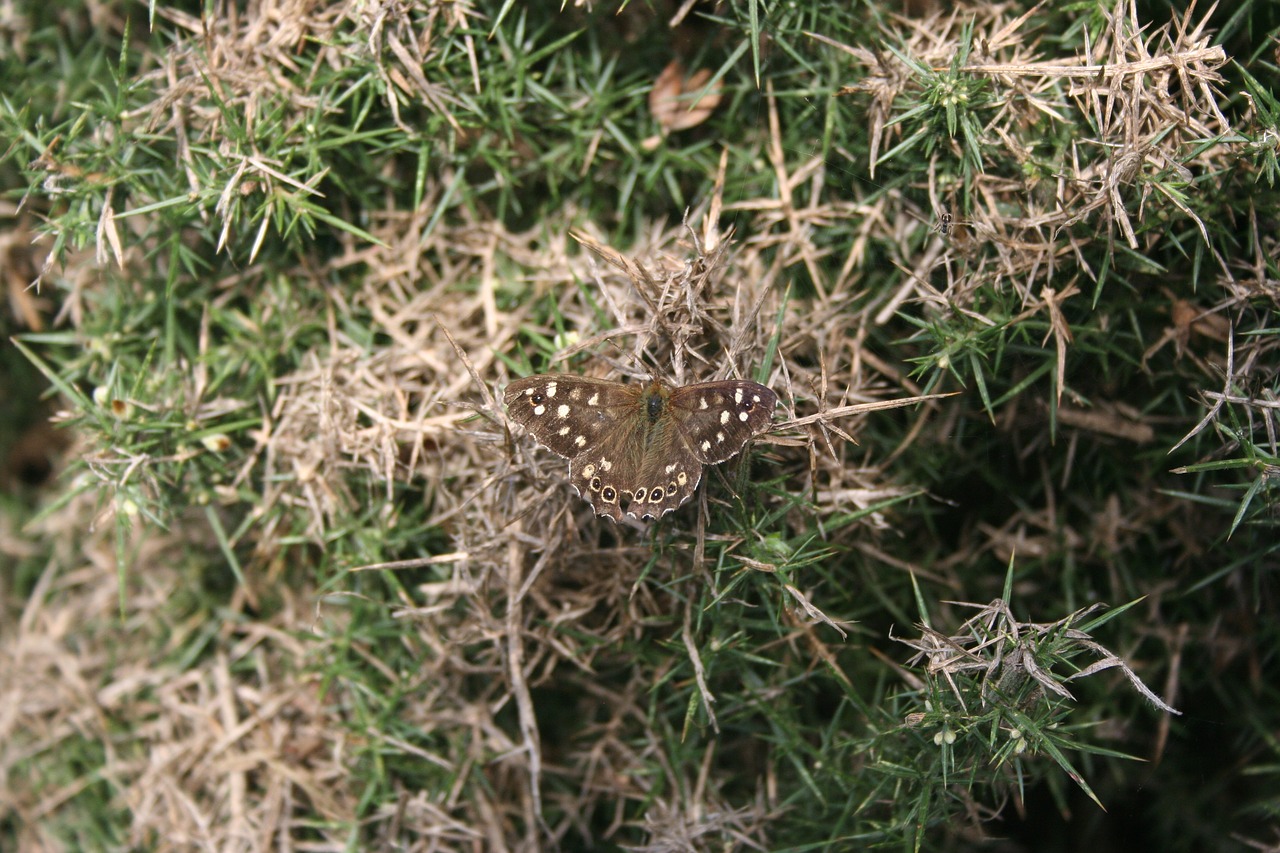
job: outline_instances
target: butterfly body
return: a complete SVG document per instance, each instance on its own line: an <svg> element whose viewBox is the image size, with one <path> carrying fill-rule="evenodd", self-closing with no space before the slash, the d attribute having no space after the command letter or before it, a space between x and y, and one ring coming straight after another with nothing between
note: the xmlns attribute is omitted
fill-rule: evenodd
<svg viewBox="0 0 1280 853"><path fill-rule="evenodd" d="M658 380L632 384L560 374L530 376L510 383L503 397L510 416L534 435L537 441L570 461L570 481L598 514L619 522L624 515L654 519L677 508L691 497L701 479L703 465L719 463L737 454L751 437L766 429L771 421L777 395L763 385L743 380L728 380L673 387Z"/></svg>

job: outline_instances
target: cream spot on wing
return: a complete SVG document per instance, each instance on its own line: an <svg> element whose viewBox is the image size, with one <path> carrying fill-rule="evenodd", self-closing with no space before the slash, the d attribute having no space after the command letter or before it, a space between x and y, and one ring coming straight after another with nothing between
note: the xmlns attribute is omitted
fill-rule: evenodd
<svg viewBox="0 0 1280 853"><path fill-rule="evenodd" d="M688 477L685 471L681 471L677 476L677 482L679 486L683 487L688 481Z"/></svg>
<svg viewBox="0 0 1280 853"><path fill-rule="evenodd" d="M609 472L613 468L613 464L610 460L602 459L600 464L601 470L605 472Z"/></svg>
<svg viewBox="0 0 1280 853"><path fill-rule="evenodd" d="M761 399L759 395L757 395L753 394L752 398L753 402L757 403L761 403Z"/></svg>
<svg viewBox="0 0 1280 853"><path fill-rule="evenodd" d="M720 424L727 424L730 418L730 413L727 409L721 413ZM745 421L745 414L743 418Z"/></svg>
<svg viewBox="0 0 1280 853"><path fill-rule="evenodd" d="M705 410L709 408L708 401L706 397L702 397L699 402L699 409Z"/></svg>
<svg viewBox="0 0 1280 853"><path fill-rule="evenodd" d="M725 436L723 432L717 432L716 437L717 443L721 443L725 440Z"/></svg>
<svg viewBox="0 0 1280 853"><path fill-rule="evenodd" d="M666 466L664 470L665 474L670 474L674 471L677 466L677 463L673 463Z"/></svg>
<svg viewBox="0 0 1280 853"><path fill-rule="evenodd" d="M587 464L583 469L583 477L586 479L591 479L595 475L596 467L594 464Z"/></svg>
<svg viewBox="0 0 1280 853"><path fill-rule="evenodd" d="M570 427L566 425L558 431L558 435L563 436L567 436L570 431Z"/></svg>
<svg viewBox="0 0 1280 853"><path fill-rule="evenodd" d="M562 419L567 417L570 411L570 407L566 404L563 404L558 407L557 412L557 416Z"/></svg>
<svg viewBox="0 0 1280 853"><path fill-rule="evenodd" d="M546 395L549 397L554 397L556 393L558 387L558 383L554 381L547 383L546 390Z"/></svg>
<svg viewBox="0 0 1280 853"><path fill-rule="evenodd" d="M586 438L582 435L578 435L574 440L574 445L580 448L585 446L587 442Z"/></svg>
<svg viewBox="0 0 1280 853"><path fill-rule="evenodd" d="M543 415L546 411L546 406L540 404L534 407L533 411L535 415L539 416Z"/></svg>
<svg viewBox="0 0 1280 853"><path fill-rule="evenodd" d="M740 412L739 415L739 421L745 422L748 420L749 416L747 412Z"/></svg>
<svg viewBox="0 0 1280 853"><path fill-rule="evenodd" d="M582 393L582 389L578 388L572 388L569 394L569 399L572 401L576 401L580 399Z"/></svg>
<svg viewBox="0 0 1280 853"><path fill-rule="evenodd" d="M736 404L741 404L743 397L743 389L739 388L735 390L734 400Z"/></svg>
<svg viewBox="0 0 1280 853"><path fill-rule="evenodd" d="M711 447L710 441L704 440L701 444L701 449L705 452L709 451Z"/></svg>
<svg viewBox="0 0 1280 853"><path fill-rule="evenodd" d="M587 401L587 405L595 407L599 405L599 392L595 392Z"/></svg>

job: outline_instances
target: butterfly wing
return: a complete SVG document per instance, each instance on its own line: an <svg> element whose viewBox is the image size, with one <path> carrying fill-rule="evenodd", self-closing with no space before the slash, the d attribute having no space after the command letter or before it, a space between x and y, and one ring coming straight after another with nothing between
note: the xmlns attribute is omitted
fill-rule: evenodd
<svg viewBox="0 0 1280 853"><path fill-rule="evenodd" d="M573 459L595 446L637 407L637 392L634 387L615 382L562 374L547 374L527 377L510 382L504 393L504 403L511 418L531 433L538 442L562 457Z"/></svg>
<svg viewBox="0 0 1280 853"><path fill-rule="evenodd" d="M645 454L628 498L627 512L642 518L657 518L678 508L694 494L703 474L704 465L722 462L737 454L751 437L768 427L776 404L776 395L766 387L753 382L735 380L695 384L672 389L664 404L664 431L671 433L660 443L666 448L662 454Z"/></svg>
<svg viewBox="0 0 1280 853"><path fill-rule="evenodd" d="M645 441L648 425L644 418L634 415L621 417L602 439L571 460L569 473L570 481L580 495L590 503L597 514L619 523L625 515L641 515L644 505L634 500L638 473L643 470L653 454L647 454Z"/></svg>
<svg viewBox="0 0 1280 853"><path fill-rule="evenodd" d="M727 380L684 386L673 391L670 402L680 435L692 454L700 463L713 464L725 461L740 452L750 438L766 429L771 423L777 400L776 394L765 386L747 380Z"/></svg>
<svg viewBox="0 0 1280 853"><path fill-rule="evenodd" d="M633 487L626 495L628 513L643 518L658 518L678 508L694 494L703 473L703 465L692 452L684 440L670 442L668 451L662 455L650 455L645 457L634 482Z"/></svg>

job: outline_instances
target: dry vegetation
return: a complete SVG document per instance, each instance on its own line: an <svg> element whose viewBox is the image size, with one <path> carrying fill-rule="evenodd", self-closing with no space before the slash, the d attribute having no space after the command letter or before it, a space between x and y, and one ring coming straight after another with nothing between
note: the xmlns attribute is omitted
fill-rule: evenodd
<svg viewBox="0 0 1280 853"><path fill-rule="evenodd" d="M1071 672L1034 657L1038 642L1061 641L1092 655L1133 728L1109 747L1161 760L1170 732L1157 695L1180 707L1177 674L1190 631L1212 634L1220 666L1255 657L1250 628L1173 625L1166 601L1214 572L1206 557L1223 535L1164 476L1171 462L1127 490L1091 485L1096 458L1134 459L1231 418L1232 439L1199 448L1200 462L1251 437L1275 450L1274 401L1275 337L1261 332L1279 300L1266 214L1252 210L1232 230L1256 235L1254 257L1224 256L1189 182L1239 168L1245 143L1200 144L1234 133L1221 102L1226 54L1197 10L1157 28L1121 2L1080 56L1050 54L1022 10L1005 3L893 20L897 48L808 33L805 50L841 57L847 78L827 82L869 127L870 157L837 139L828 150L788 137L787 95L767 80L749 125L771 191L732 194L741 160L716 153L687 213L641 219L626 243L573 193L533 223L495 213L489 198L440 213L454 194L502 183L483 170L387 156L378 173L420 181L418 203L356 208L336 173L298 145L267 155L235 136L257 122L282 135L306 135L305 122L346 110L300 85L299 64L334 69L355 61L345 34L375 57L390 126L413 138L423 114L439 116L458 147L486 131L453 118L488 86L479 39L496 12L460 2L347 6L265 2L206 19L155 8L175 42L137 72L155 98L127 112L121 127L174 139L171 168L217 276L182 268L146 214L123 219L118 179L50 144L36 163L49 210L68 192L97 198L89 251L74 254L39 241L26 261L57 298L11 286L18 325L67 331L92 364L58 390L74 439L34 521L0 514L3 558L40 569L0 588L0 834L31 850L128 846L148 850L382 849L774 849L815 839L789 824L811 799L865 809L894 844L893 787L847 791L823 782L822 752L865 739L875 747L839 753L850 777L911 758L884 740L924 725L927 684L950 683L960 706L986 706L993 684L1063 699ZM497 402L511 377L552 370L688 382L732 376L766 381L781 397L776 426L744 455L706 473L697 499L660 523L609 525L567 487L564 462L513 429ZM108 288L142 302L201 291L183 316L191 347L152 341L131 357L101 332ZM1018 776L995 794L943 784L961 806L933 838L960 846L981 835L979 816L1026 813ZM1119 654L1079 622L1077 594L1120 604L1146 594ZM1175 232L1197 261L1198 286L1152 261ZM903 101L929 105L937 140L911 148ZM1006 451L951 481L946 468L969 440ZM442 51L468 52L469 80L439 81L427 73ZM580 165L584 180L621 154L602 130ZM304 209L328 230L287 261ZM1119 357L1105 348L1131 322L1151 334ZM238 358L270 375L260 388L225 371ZM1110 358L1125 362L1157 388L1116 380ZM137 437L164 422L181 438L152 446ZM1029 140L1046 116L1075 134ZM905 158L929 163L917 180L894 181ZM1136 579L1126 553L1161 563ZM1001 588L1009 562L1038 568ZM945 599L990 602L978 617ZM982 673L977 694L947 680ZM889 628L931 661L919 668ZM128 211L162 202L133 190ZM1064 594L1057 575L1089 576Z"/></svg>

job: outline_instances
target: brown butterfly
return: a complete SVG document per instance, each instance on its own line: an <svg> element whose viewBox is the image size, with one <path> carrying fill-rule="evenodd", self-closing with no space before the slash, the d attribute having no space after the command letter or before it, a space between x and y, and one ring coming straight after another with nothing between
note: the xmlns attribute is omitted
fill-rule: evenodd
<svg viewBox="0 0 1280 853"><path fill-rule="evenodd" d="M776 394L758 382L727 380L672 387L658 380L632 384L560 374L530 376L509 383L503 398L511 418L531 432L540 444L570 460L570 482L598 514L619 522L625 515L655 519L676 509L692 496L702 476L703 466L725 461L740 452L750 438L769 427L777 399Z"/></svg>

